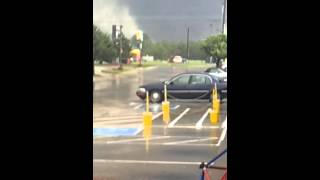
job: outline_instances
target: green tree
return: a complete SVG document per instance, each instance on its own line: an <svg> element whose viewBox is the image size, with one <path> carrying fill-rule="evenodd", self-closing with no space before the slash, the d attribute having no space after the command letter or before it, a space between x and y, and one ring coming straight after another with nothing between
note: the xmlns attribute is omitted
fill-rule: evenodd
<svg viewBox="0 0 320 180"><path fill-rule="evenodd" d="M97 26L93 25L93 61L97 60L111 62L114 57L115 59L116 54L116 50L112 41L109 35L105 33L102 32Z"/></svg>
<svg viewBox="0 0 320 180"><path fill-rule="evenodd" d="M220 35L213 36L209 36L204 42L202 46L203 50L209 55L217 59L217 68L218 66L219 68L221 59L223 59L227 57L227 36L223 34L218 34Z"/></svg>
<svg viewBox="0 0 320 180"><path fill-rule="evenodd" d="M203 41L190 41L189 43L190 59L199 59L203 60L207 58L207 56L206 52L202 49L202 45Z"/></svg>
<svg viewBox="0 0 320 180"><path fill-rule="evenodd" d="M160 43L156 43L152 48L151 54L153 55L155 59L166 59L164 58L165 56L166 47L164 47L164 45Z"/></svg>
<svg viewBox="0 0 320 180"><path fill-rule="evenodd" d="M150 37L147 33L143 33L143 40L142 44L143 54L146 55L150 55L152 51L153 45L154 45Z"/></svg>

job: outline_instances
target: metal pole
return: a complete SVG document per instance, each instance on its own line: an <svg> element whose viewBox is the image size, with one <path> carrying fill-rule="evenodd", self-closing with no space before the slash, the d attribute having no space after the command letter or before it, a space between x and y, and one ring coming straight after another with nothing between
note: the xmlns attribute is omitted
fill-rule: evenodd
<svg viewBox="0 0 320 180"><path fill-rule="evenodd" d="M189 59L189 26L187 29L187 59Z"/></svg>
<svg viewBox="0 0 320 180"><path fill-rule="evenodd" d="M119 55L119 61L120 67L118 68L122 69L121 54L122 56L122 27L124 26L120 25L120 35L119 33L120 37L120 41L119 39L120 43L119 41L120 46Z"/></svg>
<svg viewBox="0 0 320 180"><path fill-rule="evenodd" d="M224 32L225 18L226 4L226 0L224 0L223 9L223 16L222 21L223 19L222 24L222 35Z"/></svg>
<svg viewBox="0 0 320 180"><path fill-rule="evenodd" d="M139 46L140 50L140 57L139 66L142 66L142 61L143 51L142 47L143 49L142 45L143 41L140 41L140 45L139 43L140 47Z"/></svg>
<svg viewBox="0 0 320 180"><path fill-rule="evenodd" d="M146 95L146 112L149 112L149 94L147 90Z"/></svg>
<svg viewBox="0 0 320 180"><path fill-rule="evenodd" d="M164 87L164 94L165 102L167 102L167 87L165 82Z"/></svg>
<svg viewBox="0 0 320 180"><path fill-rule="evenodd" d="M207 163L208 165L209 166L223 155L227 152L227 149L226 149L223 151L215 157L210 161Z"/></svg>

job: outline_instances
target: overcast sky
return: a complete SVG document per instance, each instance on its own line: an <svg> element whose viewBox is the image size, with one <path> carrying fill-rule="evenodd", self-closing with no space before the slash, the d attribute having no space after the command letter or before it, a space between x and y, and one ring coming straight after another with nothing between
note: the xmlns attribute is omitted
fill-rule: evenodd
<svg viewBox="0 0 320 180"><path fill-rule="evenodd" d="M198 40L206 38L209 35L221 31L222 13L222 8L223 0L93 0L93 22L102 30L111 34L112 24L122 24L124 32L127 37L131 37L137 30L141 30L149 34L153 41L167 40L178 41L186 41L186 28L190 26L190 40Z"/></svg>

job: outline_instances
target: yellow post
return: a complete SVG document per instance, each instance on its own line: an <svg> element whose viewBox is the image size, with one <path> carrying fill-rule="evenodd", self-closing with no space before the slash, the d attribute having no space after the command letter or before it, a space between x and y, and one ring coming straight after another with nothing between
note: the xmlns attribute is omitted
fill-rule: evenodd
<svg viewBox="0 0 320 180"><path fill-rule="evenodd" d="M212 103L212 109L216 108L214 107L214 103L216 98L215 97L215 89L213 89L212 92L212 101L211 99Z"/></svg>
<svg viewBox="0 0 320 180"><path fill-rule="evenodd" d="M145 139L146 143L146 147L145 148L147 153L149 150L149 140L151 136L152 132L152 112L149 112L149 94L147 90L146 95L146 112L143 112L143 120L144 130L143 135Z"/></svg>
<svg viewBox="0 0 320 180"><path fill-rule="evenodd" d="M220 111L220 101L221 100L217 99L213 102L213 109L216 111Z"/></svg>
<svg viewBox="0 0 320 180"><path fill-rule="evenodd" d="M212 93L213 93L212 96L212 108L210 112L209 111L210 115L210 122L213 124L215 124L219 122L220 106L220 100L218 98L217 84L215 84L215 87Z"/></svg>
<svg viewBox="0 0 320 180"><path fill-rule="evenodd" d="M217 84L215 82L215 97L213 98L218 99L218 93L217 88Z"/></svg>
<svg viewBox="0 0 320 180"><path fill-rule="evenodd" d="M164 86L164 100L166 101L162 102L163 121L167 124L167 126L170 120L170 103L171 102L167 101L167 87L165 83Z"/></svg>
<svg viewBox="0 0 320 180"><path fill-rule="evenodd" d="M149 95L147 90L146 95L146 112L143 112L143 123L145 128L148 126L152 126L152 112L149 112Z"/></svg>
<svg viewBox="0 0 320 180"><path fill-rule="evenodd" d="M149 95L147 90L146 95L146 112L149 112Z"/></svg>
<svg viewBox="0 0 320 180"><path fill-rule="evenodd" d="M164 94L165 102L167 102L167 87L165 82L164 84Z"/></svg>
<svg viewBox="0 0 320 180"><path fill-rule="evenodd" d="M217 111L213 110L212 110L208 113L210 113L210 120L211 124L217 124L218 122L219 115Z"/></svg>

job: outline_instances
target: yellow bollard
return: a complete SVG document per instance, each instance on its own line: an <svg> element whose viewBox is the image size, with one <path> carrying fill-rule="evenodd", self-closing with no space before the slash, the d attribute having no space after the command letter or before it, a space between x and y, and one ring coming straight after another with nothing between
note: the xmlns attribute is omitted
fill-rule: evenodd
<svg viewBox="0 0 320 180"><path fill-rule="evenodd" d="M145 146L147 153L149 150L149 140L151 136L152 132L152 112L149 112L149 95L147 90L146 95L146 112L143 112L143 122L144 130L143 135L146 141L146 148Z"/></svg>
<svg viewBox="0 0 320 180"><path fill-rule="evenodd" d="M209 111L210 115L210 120L211 124L217 124L219 122L220 108L220 100L218 98L217 86L215 83L215 88L212 93L213 93L212 96L212 108L210 112Z"/></svg>
<svg viewBox="0 0 320 180"><path fill-rule="evenodd" d="M167 87L165 83L164 85L164 99L166 103L167 101Z"/></svg>
<svg viewBox="0 0 320 180"><path fill-rule="evenodd" d="M162 108L163 116L163 120L168 126L168 124L170 120L170 103L171 102L167 101L167 88L165 83L164 88L164 102L162 102Z"/></svg>
<svg viewBox="0 0 320 180"><path fill-rule="evenodd" d="M214 102L215 104L218 99L218 94L216 89L213 89L212 92L212 108L215 109L215 105Z"/></svg>
<svg viewBox="0 0 320 180"><path fill-rule="evenodd" d="M147 90L146 95L146 112L143 112L143 123L145 128L149 126L151 127L152 125L152 112L149 112L149 95Z"/></svg>
<svg viewBox="0 0 320 180"><path fill-rule="evenodd" d="M216 99L214 103L213 113L211 114L213 114L212 117L213 115L212 120L213 118L212 122L214 123L218 123L219 122L220 112L220 100L218 99Z"/></svg>
<svg viewBox="0 0 320 180"><path fill-rule="evenodd" d="M152 125L152 112L143 112L143 124L145 128L147 127L151 127Z"/></svg>
<svg viewBox="0 0 320 180"><path fill-rule="evenodd" d="M167 124L169 123L170 119L170 102L166 101L164 102L162 102L163 119L163 121Z"/></svg>
<svg viewBox="0 0 320 180"><path fill-rule="evenodd" d="M210 113L210 120L211 124L217 124L218 122L219 117L219 113L216 111L212 110L208 113Z"/></svg>
<svg viewBox="0 0 320 180"><path fill-rule="evenodd" d="M214 109L215 95L215 89L213 89L212 92L212 100L211 101L212 105L212 109Z"/></svg>
<svg viewBox="0 0 320 180"><path fill-rule="evenodd" d="M218 100L218 93L217 88L217 84L215 82L215 87L214 92L215 90L215 97L214 95L216 101L217 98Z"/></svg>
<svg viewBox="0 0 320 180"><path fill-rule="evenodd" d="M220 112L220 101L221 100L217 99L213 102L213 110Z"/></svg>

